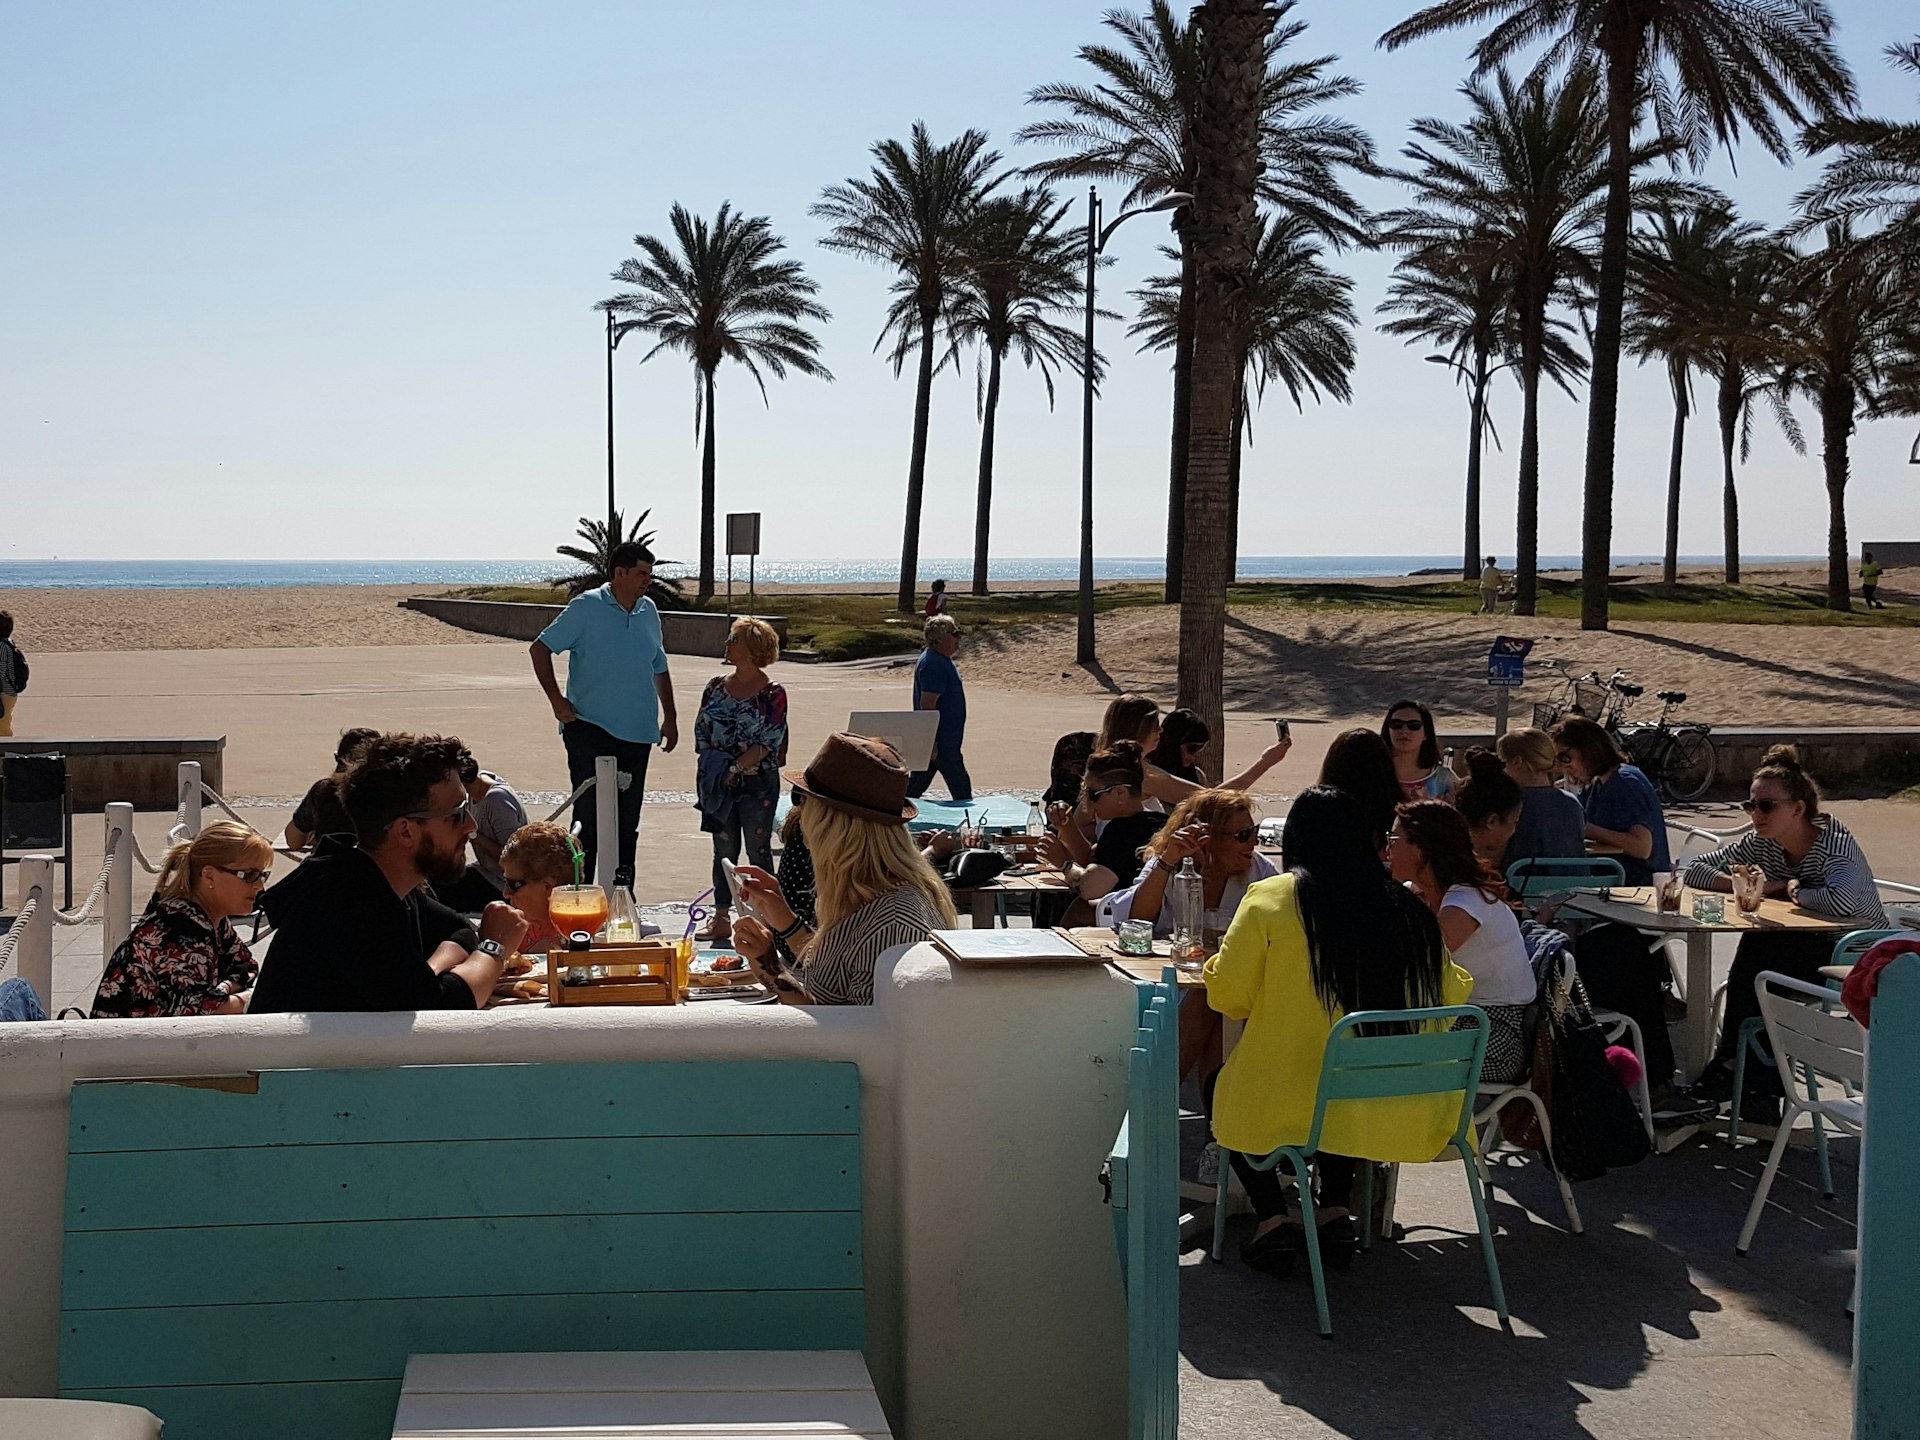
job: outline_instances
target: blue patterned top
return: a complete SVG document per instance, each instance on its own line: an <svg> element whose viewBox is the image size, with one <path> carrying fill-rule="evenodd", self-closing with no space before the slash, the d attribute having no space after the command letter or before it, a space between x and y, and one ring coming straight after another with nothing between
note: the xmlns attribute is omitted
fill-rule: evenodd
<svg viewBox="0 0 1920 1440"><path fill-rule="evenodd" d="M725 688L726 676L715 676L703 690L695 725L696 753L718 751L736 758L755 746L764 746L768 754L742 777L777 782L777 772L786 759L788 742L787 699L783 686L772 682L752 697L743 700L730 695Z"/></svg>

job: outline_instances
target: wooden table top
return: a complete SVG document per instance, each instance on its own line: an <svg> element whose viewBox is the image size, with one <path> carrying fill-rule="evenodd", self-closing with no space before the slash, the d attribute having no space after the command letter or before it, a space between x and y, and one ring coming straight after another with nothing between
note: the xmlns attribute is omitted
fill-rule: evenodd
<svg viewBox="0 0 1920 1440"><path fill-rule="evenodd" d="M1719 932L1743 932L1751 930L1791 930L1840 934L1858 928L1858 923L1804 910L1783 899L1767 898L1753 914L1742 913L1731 894L1683 889L1679 912L1660 912L1656 907L1652 886L1616 887L1611 891L1573 891L1563 909L1594 918L1619 922L1650 933ZM1725 919L1718 924L1696 920L1692 915L1693 898L1700 893L1718 893L1725 903Z"/></svg>
<svg viewBox="0 0 1920 1440"><path fill-rule="evenodd" d="M1062 872L1052 868L1044 868L1023 874L1004 873L971 889L982 892L1025 893L1064 893L1070 888Z"/></svg>
<svg viewBox="0 0 1920 1440"><path fill-rule="evenodd" d="M1155 939L1153 957L1121 955L1118 950L1116 932L1103 926L1068 927L1061 932L1090 954L1100 957L1132 978L1149 983L1158 983L1163 977L1163 971L1173 963L1168 940ZM1204 988L1204 978L1198 970L1178 970L1178 986L1182 989Z"/></svg>

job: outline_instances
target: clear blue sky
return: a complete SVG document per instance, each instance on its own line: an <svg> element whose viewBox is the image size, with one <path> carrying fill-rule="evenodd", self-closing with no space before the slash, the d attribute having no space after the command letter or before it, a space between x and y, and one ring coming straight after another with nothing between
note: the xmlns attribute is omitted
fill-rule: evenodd
<svg viewBox="0 0 1920 1440"><path fill-rule="evenodd" d="M1095 2L589 4L13 3L0 7L0 276L0 557L312 558L539 556L605 503L601 299L635 232L664 232L669 204L765 213L821 284L832 384L790 378L764 407L744 372L721 372L720 508L765 511L770 556L897 555L913 390L871 351L890 278L877 267L821 251L807 207L823 185L866 170L868 144L924 118L939 138L979 125L1009 150L1034 83L1086 77L1074 49L1101 34ZM1370 331L1362 339L1356 403L1297 414L1272 398L1255 423L1241 542L1245 554L1448 553L1456 546L1465 406L1441 369ZM1116 324L1103 333L1116 372L1100 410L1100 551L1154 554L1164 525L1168 382L1162 358L1135 354ZM996 554L1067 555L1077 542L1078 397L1049 414L1037 377L1009 374L1000 430ZM1304 0L1308 50L1338 54L1367 91L1343 110L1393 155L1414 115L1457 113L1467 36L1385 55L1372 43L1408 6ZM652 505L667 554L694 554L698 475L689 366L623 352L618 369L620 480L627 506ZM1749 552L1817 552L1826 528L1817 457L1796 458L1763 419L1743 484ZM1616 550L1658 550L1670 410L1663 377L1639 371L1623 390ZM969 551L977 436L972 368L937 383L923 554ZM1905 466L1911 423L1864 426L1854 445L1853 535L1911 535L1920 471ZM1918 101L1879 53L1920 26L1905 0L1842 0L1843 41L1870 112L1912 115ZM1544 419L1542 551L1576 551L1584 405L1552 397ZM1749 151L1710 173L1758 218L1777 221L1810 174ZM1694 426L1682 549L1719 550L1715 440ZM1504 389L1496 413L1510 449L1489 458L1488 538L1509 553L1517 395ZM1110 304L1156 267L1157 216L1120 231L1103 285ZM1348 257L1366 312L1382 297L1388 259ZM1394 203L1394 186L1368 184L1371 204Z"/></svg>

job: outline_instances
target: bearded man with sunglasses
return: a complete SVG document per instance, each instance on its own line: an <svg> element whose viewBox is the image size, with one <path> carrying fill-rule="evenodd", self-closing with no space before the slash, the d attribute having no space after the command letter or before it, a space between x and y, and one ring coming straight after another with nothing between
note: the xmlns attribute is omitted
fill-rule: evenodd
<svg viewBox="0 0 1920 1440"><path fill-rule="evenodd" d="M383 734L363 747L339 781L340 797L354 825L355 837L327 836L308 861L262 895L261 906L276 928L250 1007L251 1013L474 1009L484 1005L527 927L523 915L502 901L486 906L477 934L464 918L429 895L428 884L457 882L465 873L467 843L475 827L459 770L464 747L452 737Z"/></svg>

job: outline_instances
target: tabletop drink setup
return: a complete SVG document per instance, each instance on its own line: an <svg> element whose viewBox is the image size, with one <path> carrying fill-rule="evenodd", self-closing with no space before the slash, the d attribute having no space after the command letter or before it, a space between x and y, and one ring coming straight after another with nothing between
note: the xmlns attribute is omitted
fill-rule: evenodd
<svg viewBox="0 0 1920 1440"><path fill-rule="evenodd" d="M1172 957L1181 970L1196 971L1203 967L1206 955L1204 879L1195 867L1194 859L1190 856L1183 860L1181 868L1168 883L1167 899L1172 919Z"/></svg>

